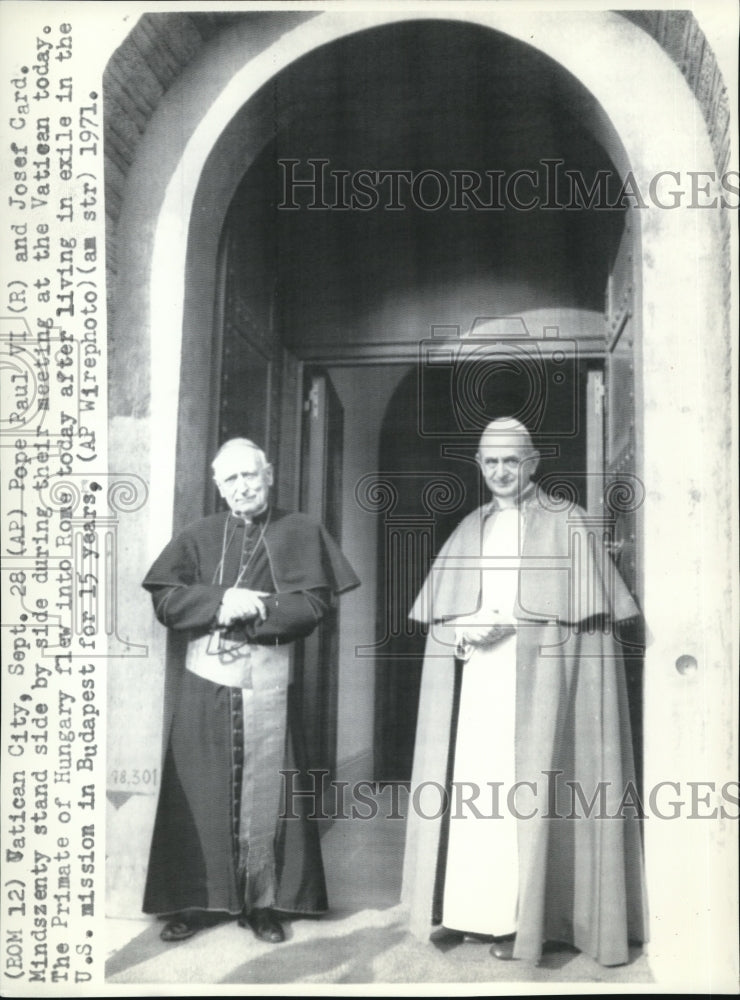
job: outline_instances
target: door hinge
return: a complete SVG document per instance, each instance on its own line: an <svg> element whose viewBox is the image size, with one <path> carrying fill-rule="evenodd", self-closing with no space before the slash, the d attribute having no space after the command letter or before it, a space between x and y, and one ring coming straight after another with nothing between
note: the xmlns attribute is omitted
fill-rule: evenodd
<svg viewBox="0 0 740 1000"><path fill-rule="evenodd" d="M317 419L319 414L320 397L318 381L314 381L304 404L304 410L309 414L312 419Z"/></svg>
<svg viewBox="0 0 740 1000"><path fill-rule="evenodd" d="M606 386L604 380L604 376L602 372L597 372L594 386L594 412L597 417L602 416L604 409L604 400L606 396Z"/></svg>
<svg viewBox="0 0 740 1000"><path fill-rule="evenodd" d="M620 555L625 545L625 539L613 539L605 541L604 546L607 552L614 558Z"/></svg>

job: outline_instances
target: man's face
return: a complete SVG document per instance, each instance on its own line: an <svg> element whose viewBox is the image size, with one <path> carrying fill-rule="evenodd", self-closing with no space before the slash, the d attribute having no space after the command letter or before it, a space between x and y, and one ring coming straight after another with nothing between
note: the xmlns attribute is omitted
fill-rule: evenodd
<svg viewBox="0 0 740 1000"><path fill-rule="evenodd" d="M528 484L537 467L538 453L516 436L509 437L497 437L490 441L482 441L477 454L477 460L487 486L495 498L505 501L515 501Z"/></svg>
<svg viewBox="0 0 740 1000"><path fill-rule="evenodd" d="M271 465L263 465L259 452L253 448L246 446L231 448L218 458L214 466L214 477L220 493L234 514L249 517L259 514L267 506L269 491L273 481L272 469Z"/></svg>

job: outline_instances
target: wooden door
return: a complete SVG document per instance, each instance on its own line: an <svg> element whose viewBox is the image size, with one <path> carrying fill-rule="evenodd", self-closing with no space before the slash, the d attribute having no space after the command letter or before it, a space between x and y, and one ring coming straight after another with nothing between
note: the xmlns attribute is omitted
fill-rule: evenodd
<svg viewBox="0 0 740 1000"><path fill-rule="evenodd" d="M612 525L613 538L612 545L614 558L622 575L634 596L639 598L641 573L638 539L639 487L637 479L637 454L635 392L635 360L639 346L636 342L639 332L635 316L634 227L628 215L622 238L612 266L607 289L606 319L605 412L605 471L604 510ZM634 491L634 502L629 501Z"/></svg>
<svg viewBox="0 0 740 1000"><path fill-rule="evenodd" d="M341 541L343 408L327 372L319 370L307 370L304 379L304 395L301 476L301 510L323 524L336 541ZM308 756L311 766L328 770L332 779L336 773L337 722L338 702L338 610L334 608L333 612L303 644L302 659L296 672L296 682L300 687Z"/></svg>
<svg viewBox="0 0 740 1000"><path fill-rule="evenodd" d="M610 270L606 294L606 347L603 396L604 410L604 480L602 512L610 549L618 570L638 603L642 607L641 511L645 493L639 473L637 422L637 367L640 356L640 327L636 307L636 227L628 212L623 234ZM625 663L638 784L641 785L642 763L642 741L644 627L642 622L631 621L619 628L618 634Z"/></svg>
<svg viewBox="0 0 740 1000"><path fill-rule="evenodd" d="M297 510L300 504L300 476L303 390L303 365L281 342L275 327L273 302L262 286L266 283L253 280L251 258L245 246L242 229L234 226L225 231L220 248L218 266L219 274L216 319L221 359L217 424L213 432L212 451L230 437L247 437L264 449L275 470L274 502L284 510ZM208 513L218 504L217 493L214 488Z"/></svg>

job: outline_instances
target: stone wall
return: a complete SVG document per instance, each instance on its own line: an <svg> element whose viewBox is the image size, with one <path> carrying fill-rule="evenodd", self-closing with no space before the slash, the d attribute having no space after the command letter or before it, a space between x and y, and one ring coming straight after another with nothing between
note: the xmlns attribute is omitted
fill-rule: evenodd
<svg viewBox="0 0 740 1000"><path fill-rule="evenodd" d="M691 11L646 10L628 11L619 12L647 32L670 56L679 68L700 105L707 128L715 160L718 176L727 171L731 155L730 106L728 91L713 52ZM721 265L723 280L723 301L726 317L730 316L731 294L730 213L719 213L723 239L723 251ZM680 169L680 165L667 165L667 169Z"/></svg>
<svg viewBox="0 0 740 1000"><path fill-rule="evenodd" d="M728 92L713 52L691 11L647 10L626 10L618 12L646 31L666 52L679 68L699 103L706 122L719 173L727 169L730 155L730 108Z"/></svg>

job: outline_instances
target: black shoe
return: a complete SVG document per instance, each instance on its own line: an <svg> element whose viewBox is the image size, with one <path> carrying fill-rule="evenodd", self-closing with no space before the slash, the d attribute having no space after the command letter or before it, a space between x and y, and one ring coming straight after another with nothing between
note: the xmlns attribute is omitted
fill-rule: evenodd
<svg viewBox="0 0 740 1000"><path fill-rule="evenodd" d="M211 923L207 914L195 912L176 914L169 919L160 933L160 938L166 942L174 942L188 939Z"/></svg>
<svg viewBox="0 0 740 1000"><path fill-rule="evenodd" d="M271 908L255 908L247 915L243 915L238 921L240 926L251 928L258 939L270 943L279 943L285 941L285 935L283 927Z"/></svg>
<svg viewBox="0 0 740 1000"><path fill-rule="evenodd" d="M501 961L509 961L514 959L513 952L516 938L516 934L494 937L493 943L490 948L490 954L497 959Z"/></svg>
<svg viewBox="0 0 740 1000"><path fill-rule="evenodd" d="M445 952L455 947L463 942L464 938L463 933L455 930L449 929L441 925L431 933L429 939L430 943L440 951Z"/></svg>

